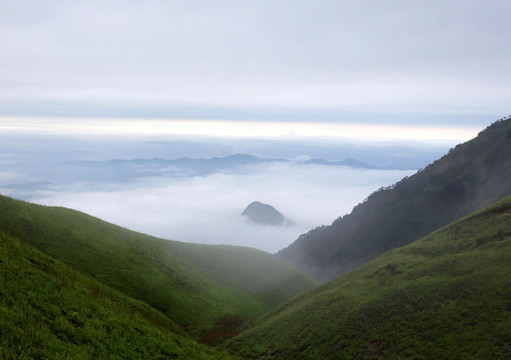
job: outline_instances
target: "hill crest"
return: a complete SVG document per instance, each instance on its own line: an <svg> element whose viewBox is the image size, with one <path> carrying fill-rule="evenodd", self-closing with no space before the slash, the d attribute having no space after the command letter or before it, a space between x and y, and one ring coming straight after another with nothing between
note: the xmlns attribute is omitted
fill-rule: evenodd
<svg viewBox="0 0 511 360"><path fill-rule="evenodd" d="M385 251L407 244L449 223L484 207L506 196L511 194L511 155L511 117L506 117L494 123L479 133L477 137L452 149L449 153L412 176L403 179L394 185L380 189L372 194L362 203L353 208L351 213L338 218L329 226L322 226L300 236L294 243L278 252L278 256L300 268L318 280L325 281L361 265Z"/></svg>

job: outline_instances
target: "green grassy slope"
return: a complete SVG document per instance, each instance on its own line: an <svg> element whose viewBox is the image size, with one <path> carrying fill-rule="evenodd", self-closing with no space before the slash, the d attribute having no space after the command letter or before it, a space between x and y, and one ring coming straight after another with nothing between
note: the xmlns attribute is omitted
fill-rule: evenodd
<svg viewBox="0 0 511 360"><path fill-rule="evenodd" d="M93 358L108 359L221 359L230 358L226 353L199 344L187 335L175 324L164 315L144 303L128 297L44 254L0 229L0 359L89 359Z"/></svg>
<svg viewBox="0 0 511 360"><path fill-rule="evenodd" d="M511 359L511 196L492 206L437 231L407 246L389 251L360 268L339 277L282 305L262 318L257 325L228 343L230 349L246 356L282 359L298 358L307 359Z"/></svg>
<svg viewBox="0 0 511 360"><path fill-rule="evenodd" d="M47 254L100 281L132 297L143 301L160 311L185 329L199 335L206 329L226 326L225 319L235 319L234 323L262 314L290 297L317 285L312 279L269 254L252 249L232 247L220 247L188 244L155 238L121 228L85 214L69 209L36 205L0 196L0 229ZM254 272L257 263L264 272ZM254 266L244 266L253 262Z"/></svg>

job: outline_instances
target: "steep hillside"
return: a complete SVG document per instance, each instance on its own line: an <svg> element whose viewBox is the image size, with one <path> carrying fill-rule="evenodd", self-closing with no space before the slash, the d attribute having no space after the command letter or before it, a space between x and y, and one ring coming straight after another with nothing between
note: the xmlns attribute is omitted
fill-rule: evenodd
<svg viewBox="0 0 511 360"><path fill-rule="evenodd" d="M244 321L267 311L290 297L315 286L314 281L288 264L265 252L239 247L196 245L154 238L118 227L82 213L68 209L30 204L0 196L0 229L7 234L35 247L46 254L69 265L85 274L134 298L145 302L164 314L188 331L198 336L218 328L227 333Z"/></svg>
<svg viewBox="0 0 511 360"><path fill-rule="evenodd" d="M200 345L187 335L167 317L144 303L133 299L107 286L44 254L15 237L0 229L0 359L210 359L222 359L229 358L228 354Z"/></svg>
<svg viewBox="0 0 511 360"><path fill-rule="evenodd" d="M453 149L446 155L416 174L399 182L393 186L379 190L353 209L352 213L337 219L329 226L320 227L300 236L293 244L279 252L278 256L297 266L320 281L324 281L360 265L390 249L407 244L453 221L511 194L511 116L495 123L480 133L478 137Z"/></svg>
<svg viewBox="0 0 511 360"><path fill-rule="evenodd" d="M511 359L511 196L488 208L456 222L404 247L391 250L363 266L289 301L263 317L256 325L228 343L230 349L242 355L254 358L297 359Z"/></svg>

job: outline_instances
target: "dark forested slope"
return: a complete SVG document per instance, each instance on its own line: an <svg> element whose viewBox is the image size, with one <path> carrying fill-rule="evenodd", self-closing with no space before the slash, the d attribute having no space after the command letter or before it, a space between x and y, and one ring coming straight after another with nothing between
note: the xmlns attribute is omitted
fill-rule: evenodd
<svg viewBox="0 0 511 360"><path fill-rule="evenodd" d="M475 139L457 146L446 155L411 177L402 180L394 185L375 192L362 203L356 206L351 213L334 221L332 225L320 227L300 236L293 244L279 252L278 256L307 272L320 281L324 281L360 265L390 249L407 244L457 219L492 203L511 193L511 116L496 122L480 133Z"/></svg>

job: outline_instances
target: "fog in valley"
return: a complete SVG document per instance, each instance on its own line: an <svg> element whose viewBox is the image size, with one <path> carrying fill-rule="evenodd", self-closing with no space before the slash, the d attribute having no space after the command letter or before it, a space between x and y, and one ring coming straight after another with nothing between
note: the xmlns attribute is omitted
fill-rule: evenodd
<svg viewBox="0 0 511 360"><path fill-rule="evenodd" d="M328 141L316 142L310 139L280 139L176 138L164 141L102 138L78 138L70 136L41 136L36 139L22 135L12 135L3 139L0 149L0 190L2 194L41 204L73 208L127 228L159 237L187 242L249 246L273 253L289 245L301 234L321 225L329 224L339 216L349 213L353 207L378 188L392 184L441 156L453 143L409 143L401 142L371 143L340 141ZM293 223L283 226L268 226L253 223L240 214L251 201L260 201L273 206ZM345 159L355 159L357 167L342 165Z"/></svg>
<svg viewBox="0 0 511 360"><path fill-rule="evenodd" d="M294 165L275 165L251 166L241 173L221 173L200 177L172 179L164 178L154 178L144 179L128 184L77 184L76 188L69 186L57 191L48 191L35 192L31 197L32 201L44 204L64 206L80 210L134 230L166 238L190 242L232 244L253 247L272 252L277 251L296 239L298 235L318 225L330 223L338 216L347 212L379 186L395 182L411 171L358 170L347 168L324 168L314 165L301 167ZM296 224L288 226L278 227L253 224L241 216L242 211L252 200L259 200L272 205Z"/></svg>

